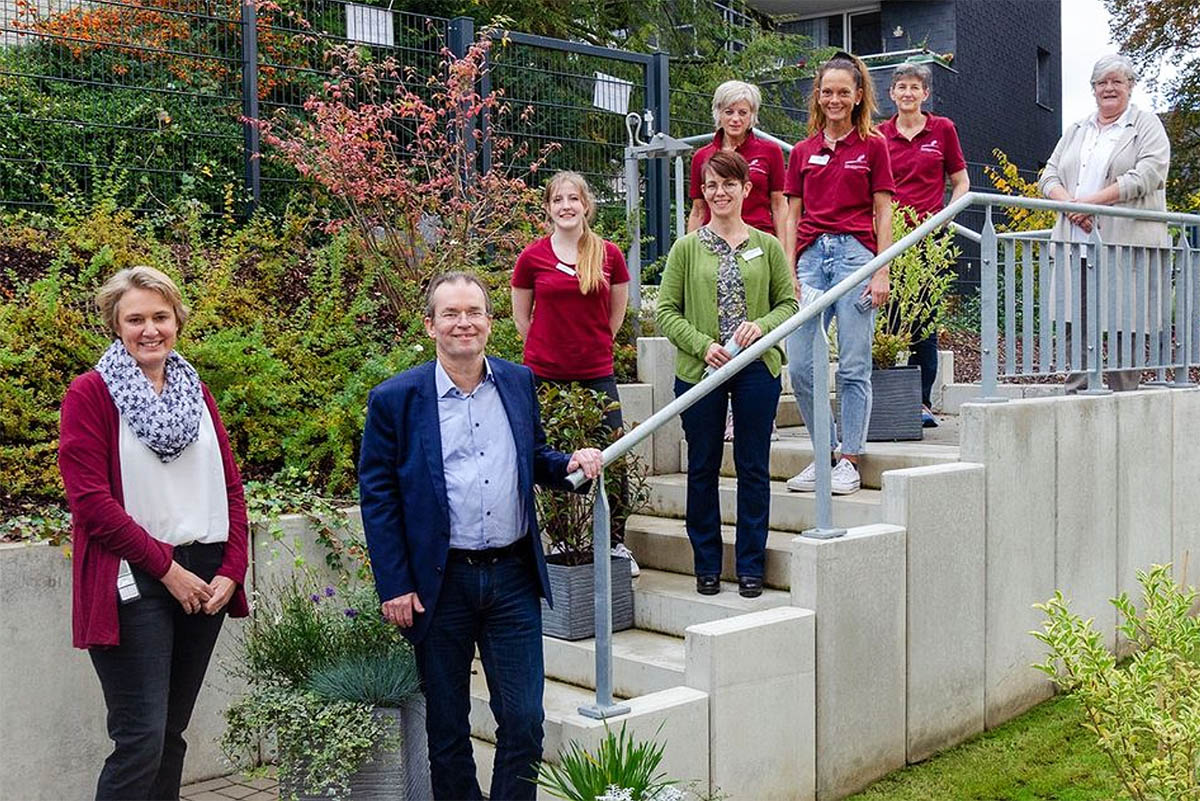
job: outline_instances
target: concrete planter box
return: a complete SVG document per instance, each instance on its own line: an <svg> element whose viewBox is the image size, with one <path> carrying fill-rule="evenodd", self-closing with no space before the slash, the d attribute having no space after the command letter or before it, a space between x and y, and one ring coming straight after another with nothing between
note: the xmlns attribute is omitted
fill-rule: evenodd
<svg viewBox="0 0 1200 801"><path fill-rule="evenodd" d="M872 402L867 434L867 441L899 441L924 439L921 417L921 379L920 368L916 366L902 366L882 370L876 369L872 371Z"/></svg>
<svg viewBox="0 0 1200 801"><path fill-rule="evenodd" d="M595 635L593 564L570 566L548 563L547 567L554 604L553 609L542 599L543 633L569 641L589 638ZM611 561L612 612L613 632L633 627L633 594L629 560L612 556Z"/></svg>
<svg viewBox="0 0 1200 801"><path fill-rule="evenodd" d="M356 801L418 801L432 797L425 726L425 703L423 697L419 695L399 708L377 707L374 711L375 718L387 718L400 730L401 744L395 749L377 748L369 761L360 768L350 780L350 797ZM280 798L289 798L294 789L288 777L280 776ZM324 801L330 797L327 793L308 795L297 792L297 801Z"/></svg>

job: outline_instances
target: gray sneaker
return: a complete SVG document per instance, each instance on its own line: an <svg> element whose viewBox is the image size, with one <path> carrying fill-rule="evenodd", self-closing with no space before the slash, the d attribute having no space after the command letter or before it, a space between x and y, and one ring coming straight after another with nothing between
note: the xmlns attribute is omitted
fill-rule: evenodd
<svg viewBox="0 0 1200 801"><path fill-rule="evenodd" d="M831 494L840 495L850 494L856 492L860 489L860 475L855 465L843 457L833 469L831 475Z"/></svg>

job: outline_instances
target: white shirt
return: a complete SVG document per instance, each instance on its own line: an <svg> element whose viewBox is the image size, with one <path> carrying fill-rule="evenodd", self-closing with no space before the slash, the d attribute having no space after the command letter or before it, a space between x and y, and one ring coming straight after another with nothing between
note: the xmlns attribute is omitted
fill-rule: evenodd
<svg viewBox="0 0 1200 801"><path fill-rule="evenodd" d="M1077 198L1098 192L1106 186L1105 182L1108 165L1116 145L1127 127L1133 124L1129 106L1114 122L1102 126L1098 121L1098 112L1094 112L1085 124L1080 149L1080 163L1076 187L1072 196ZM1072 241L1085 243L1091 241L1091 235L1072 223L1071 227Z"/></svg>
<svg viewBox="0 0 1200 801"><path fill-rule="evenodd" d="M198 437L175 461L163 463L153 451L141 442L123 416L120 423L119 452L125 511L155 539L174 546L195 543L227 542L229 530L228 502L222 457L210 413L205 403L203 407Z"/></svg>

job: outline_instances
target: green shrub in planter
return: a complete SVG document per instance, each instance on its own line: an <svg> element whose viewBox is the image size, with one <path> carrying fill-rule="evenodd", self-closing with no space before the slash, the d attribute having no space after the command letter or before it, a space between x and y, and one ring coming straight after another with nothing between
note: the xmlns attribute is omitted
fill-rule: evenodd
<svg viewBox="0 0 1200 801"><path fill-rule="evenodd" d="M593 754L573 740L559 752L559 764L541 763L537 783L552 796L570 801L595 801L599 799L630 801L678 801L685 796L676 786L677 782L659 770L665 746L653 741L636 741L623 724L616 734L606 726L605 736Z"/></svg>

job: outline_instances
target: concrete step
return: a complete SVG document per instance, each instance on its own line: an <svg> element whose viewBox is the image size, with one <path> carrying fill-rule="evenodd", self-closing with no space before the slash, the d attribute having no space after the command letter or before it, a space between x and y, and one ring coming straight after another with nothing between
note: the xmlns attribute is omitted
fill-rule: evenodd
<svg viewBox="0 0 1200 801"><path fill-rule="evenodd" d="M612 645L614 693L624 697L635 697L682 685L684 681L685 654L683 639L637 628L613 633ZM546 671L548 677L580 687L594 687L595 665L595 640L590 639L573 642L546 636L543 640Z"/></svg>
<svg viewBox="0 0 1200 801"><path fill-rule="evenodd" d="M594 691L549 679L545 681L544 700L545 719L544 724L543 758L557 762L557 755L562 744L562 721L564 717L576 713L579 706L594 702ZM471 701L469 717L472 737L492 743L496 742L496 724L489 705L490 697L481 661L473 660L470 684Z"/></svg>
<svg viewBox="0 0 1200 801"><path fill-rule="evenodd" d="M941 398L940 412L951 415L959 415L963 403L974 402L982 396L980 384L952 383L946 385ZM1010 399L1037 398L1052 397L1062 395L1065 387L1061 384L1002 384L997 384L995 396Z"/></svg>
<svg viewBox="0 0 1200 801"><path fill-rule="evenodd" d="M702 596L695 591L695 579L690 573L683 574L643 568L640 577L634 580L635 603L635 625L639 628L682 637L689 626L790 604L790 592L765 588L762 596L750 599L738 595L736 582L723 582L721 593L711 596Z"/></svg>
<svg viewBox="0 0 1200 801"><path fill-rule="evenodd" d="M472 736L471 741L473 754L476 766L477 778L484 797L488 799L493 772L496 749L494 743ZM536 793L536 801L554 801L555 797L540 787ZM557 762L557 758L548 761Z"/></svg>
<svg viewBox="0 0 1200 801"><path fill-rule="evenodd" d="M771 505L768 527L777 531L798 532L811 528L815 525L816 510L814 494L789 492L783 481L772 481L771 486ZM833 525L846 528L881 522L881 492L876 489L862 489L852 495L833 497ZM680 473L647 477L650 494L647 512L659 516L681 518L685 516L687 475ZM736 522L736 478L722 477L719 482L719 492L722 523L732 524Z"/></svg>
<svg viewBox="0 0 1200 801"><path fill-rule="evenodd" d="M635 514L629 518L626 525L625 542L633 551L640 566L677 573L692 574L694 565L693 554L683 520ZM768 531L765 582L768 587L786 590L790 585L791 541L796 532ZM723 579L736 581L734 546L736 537L734 526L722 526L723 550Z"/></svg>

